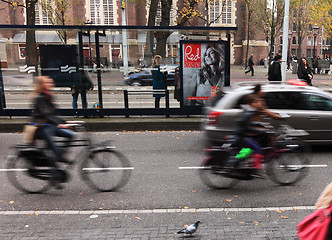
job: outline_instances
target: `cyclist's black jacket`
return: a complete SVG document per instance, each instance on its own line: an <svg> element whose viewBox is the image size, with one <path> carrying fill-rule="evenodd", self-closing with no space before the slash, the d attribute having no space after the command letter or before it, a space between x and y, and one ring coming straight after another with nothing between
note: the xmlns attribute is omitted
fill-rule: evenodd
<svg viewBox="0 0 332 240"><path fill-rule="evenodd" d="M51 95L46 92L41 92L35 99L33 106L32 117L32 122L38 125L50 124L59 125L57 124L62 124L66 122L65 120L56 115L56 108L54 102L53 104L53 99L52 95Z"/></svg>
<svg viewBox="0 0 332 240"><path fill-rule="evenodd" d="M235 120L235 129L234 134L236 137L241 139L249 135L248 137L252 137L252 135L264 135L267 131L261 127L265 123L252 121L252 117L259 114L257 110L249 105L243 105L241 106L244 110L242 114Z"/></svg>

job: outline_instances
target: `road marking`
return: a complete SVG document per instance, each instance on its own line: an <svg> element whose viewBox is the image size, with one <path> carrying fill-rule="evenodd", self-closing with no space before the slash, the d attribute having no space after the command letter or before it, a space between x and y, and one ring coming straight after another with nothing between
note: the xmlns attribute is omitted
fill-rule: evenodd
<svg viewBox="0 0 332 240"><path fill-rule="evenodd" d="M111 168L84 168L81 170L86 171L93 171L110 170L134 170L134 167L115 167ZM28 171L28 169L0 169L0 172L19 172ZM44 170L39 168L38 168L38 170ZM50 168L46 169L46 170L50 170L48 169Z"/></svg>
<svg viewBox="0 0 332 240"><path fill-rule="evenodd" d="M251 208L200 208L178 209L134 209L96 210L64 210L28 211L27 210L21 211L0 211L0 215L91 215L114 214L142 214L146 213L146 214L179 213L195 213L218 212L266 212L271 211L269 212L275 211L279 212L280 211L304 211L308 210L313 211L315 208L315 206L293 206L289 207L273 207Z"/></svg>
<svg viewBox="0 0 332 240"><path fill-rule="evenodd" d="M315 168L324 168L329 166L327 164L323 164L321 165L288 165L291 167L300 167ZM198 166L193 166L191 167L178 167L179 170L192 170L205 169L208 167Z"/></svg>
<svg viewBox="0 0 332 240"><path fill-rule="evenodd" d="M84 168L81 170L86 171L97 171L112 170L134 170L134 167L112 167L108 168Z"/></svg>

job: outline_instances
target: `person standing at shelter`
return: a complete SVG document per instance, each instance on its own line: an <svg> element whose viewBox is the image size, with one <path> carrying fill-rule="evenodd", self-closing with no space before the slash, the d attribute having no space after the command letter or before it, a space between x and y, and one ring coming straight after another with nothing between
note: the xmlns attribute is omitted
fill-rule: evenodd
<svg viewBox="0 0 332 240"><path fill-rule="evenodd" d="M162 73L160 69L160 65L162 60L162 58L160 55L156 55L154 58L153 63L153 70L151 71L153 80L153 90L166 90L167 88L167 84L166 80L167 72ZM153 97L155 97L155 108L159 108L160 107L160 103L161 97L165 97L165 94L153 94Z"/></svg>
<svg viewBox="0 0 332 240"><path fill-rule="evenodd" d="M251 53L251 57L250 55L248 63L249 68L250 69L246 71L245 74L249 73L250 71L251 73L251 75L254 76L254 70L253 66L254 66L253 56Z"/></svg>
<svg viewBox="0 0 332 240"><path fill-rule="evenodd" d="M281 70L281 66L282 56L280 55L276 55L274 59L271 63L268 70L268 80L271 81L281 81L282 79Z"/></svg>
<svg viewBox="0 0 332 240"><path fill-rule="evenodd" d="M82 77L81 75L82 81L77 81L71 88L71 93L73 98L72 101L72 105L73 109L77 109L78 107L78 103L77 105L78 100L78 96L80 93L82 102L82 108L85 109L86 109L88 104L86 94L88 90L93 90L93 86L94 87L90 77L87 73L83 72L82 73Z"/></svg>

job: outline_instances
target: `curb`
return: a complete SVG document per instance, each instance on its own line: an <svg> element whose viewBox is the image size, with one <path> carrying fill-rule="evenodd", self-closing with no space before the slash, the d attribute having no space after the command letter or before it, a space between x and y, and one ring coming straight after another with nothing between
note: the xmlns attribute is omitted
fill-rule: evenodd
<svg viewBox="0 0 332 240"><path fill-rule="evenodd" d="M179 131L183 130L187 131L189 130L196 131L200 131L202 122L201 118L190 119L186 120L173 118L168 120L162 119L160 121L153 119L143 119L141 120L133 119L133 121L119 121L115 122L111 121L105 121L101 122L93 121L86 121L85 125L88 131L96 132L107 131ZM6 122L1 122L0 127L0 132L6 133L19 132L23 132L23 126L29 121L23 122L15 122L11 123L10 120Z"/></svg>

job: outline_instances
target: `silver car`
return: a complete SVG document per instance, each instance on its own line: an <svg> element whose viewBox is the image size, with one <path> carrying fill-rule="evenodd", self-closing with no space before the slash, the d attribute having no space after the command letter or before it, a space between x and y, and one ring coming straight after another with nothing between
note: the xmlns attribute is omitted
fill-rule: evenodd
<svg viewBox="0 0 332 240"><path fill-rule="evenodd" d="M304 137L305 141L311 144L332 144L332 94L314 87L304 86L297 86L285 83L269 84L265 82L262 86L262 91L265 92L265 100L267 105L271 111L281 113L287 113L290 117L281 121L297 129L303 129L310 134ZM208 108L207 116L203 125L203 129L207 140L209 144L213 144L222 142L225 136L232 134L234 127L234 121L242 111L241 106L241 102L244 96L253 92L253 86L242 86L226 93L226 95L212 107ZM280 124L280 120L267 119L272 125L277 126Z"/></svg>

